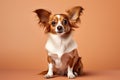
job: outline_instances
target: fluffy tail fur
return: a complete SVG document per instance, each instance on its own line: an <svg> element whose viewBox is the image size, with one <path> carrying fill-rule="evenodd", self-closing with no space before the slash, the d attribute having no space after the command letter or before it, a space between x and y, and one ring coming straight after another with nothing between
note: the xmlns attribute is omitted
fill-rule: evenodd
<svg viewBox="0 0 120 80"><path fill-rule="evenodd" d="M41 72L37 74L39 75L43 75L47 74L48 70L44 71Z"/></svg>

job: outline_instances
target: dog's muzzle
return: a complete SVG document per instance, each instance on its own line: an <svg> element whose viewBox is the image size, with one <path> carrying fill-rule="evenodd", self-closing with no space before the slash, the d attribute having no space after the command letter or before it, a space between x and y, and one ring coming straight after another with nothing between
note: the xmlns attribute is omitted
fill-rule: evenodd
<svg viewBox="0 0 120 80"><path fill-rule="evenodd" d="M57 26L57 33L63 33L64 32L64 28L61 26Z"/></svg>

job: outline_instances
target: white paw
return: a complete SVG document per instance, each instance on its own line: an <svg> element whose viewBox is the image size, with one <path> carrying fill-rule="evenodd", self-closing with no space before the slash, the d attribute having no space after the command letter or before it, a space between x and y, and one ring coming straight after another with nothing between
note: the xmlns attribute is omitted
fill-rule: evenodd
<svg viewBox="0 0 120 80"><path fill-rule="evenodd" d="M75 76L78 76L77 72L74 72Z"/></svg>
<svg viewBox="0 0 120 80"><path fill-rule="evenodd" d="M72 73L68 73L68 78L71 79L75 78L75 75Z"/></svg>
<svg viewBox="0 0 120 80"><path fill-rule="evenodd" d="M43 77L45 78L49 79L47 78L52 78L53 76L53 74L47 74Z"/></svg>

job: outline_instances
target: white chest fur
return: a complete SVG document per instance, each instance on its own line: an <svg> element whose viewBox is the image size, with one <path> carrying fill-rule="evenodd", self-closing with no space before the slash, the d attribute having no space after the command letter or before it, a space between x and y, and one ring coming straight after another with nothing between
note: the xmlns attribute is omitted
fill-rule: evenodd
<svg viewBox="0 0 120 80"><path fill-rule="evenodd" d="M49 34L49 37L45 47L46 47L47 51L48 51L48 55L57 54L60 59L61 57L64 53L67 53L77 48L77 45L75 41L73 40L71 35L70 35L67 37L62 37L58 35L53 34Z"/></svg>

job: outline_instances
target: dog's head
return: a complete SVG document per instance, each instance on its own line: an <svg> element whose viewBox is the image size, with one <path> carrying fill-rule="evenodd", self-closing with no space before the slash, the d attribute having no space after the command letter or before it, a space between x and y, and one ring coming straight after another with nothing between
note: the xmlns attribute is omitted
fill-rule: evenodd
<svg viewBox="0 0 120 80"><path fill-rule="evenodd" d="M47 33L60 34L61 35L65 33L68 33L72 31L74 27L75 29L77 27L76 24L76 23L80 21L80 18L79 18L83 10L84 9L80 6L75 6L77 7L74 7L66 11L68 13L66 14L54 14L54 15L49 11L42 9L38 9L34 11L37 15L39 19L39 23L43 25L41 26L44 26L46 34Z"/></svg>

